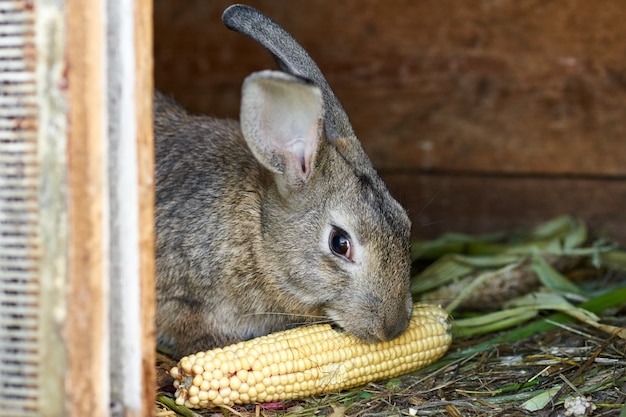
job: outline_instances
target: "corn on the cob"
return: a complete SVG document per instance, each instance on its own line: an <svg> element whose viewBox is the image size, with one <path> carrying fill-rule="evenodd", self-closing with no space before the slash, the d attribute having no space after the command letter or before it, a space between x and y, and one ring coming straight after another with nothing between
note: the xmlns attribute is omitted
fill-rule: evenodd
<svg viewBox="0 0 626 417"><path fill-rule="evenodd" d="M416 370L437 360L446 352L451 342L450 327L447 313L438 306L416 303L408 330L400 336L390 341L373 344L364 343L349 335L335 331L328 325L313 325L275 333L229 346L195 354L182 358L170 372L175 381L177 403L192 408L259 402L279 401L346 389L377 380L389 378Z"/></svg>

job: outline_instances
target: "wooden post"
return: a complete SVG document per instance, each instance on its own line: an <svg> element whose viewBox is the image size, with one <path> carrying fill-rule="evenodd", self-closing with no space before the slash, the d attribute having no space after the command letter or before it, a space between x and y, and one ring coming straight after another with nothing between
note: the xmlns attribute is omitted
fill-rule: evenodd
<svg viewBox="0 0 626 417"><path fill-rule="evenodd" d="M67 415L79 417L87 416L102 417L109 415L107 299L108 239L105 214L108 207L106 165L106 113L104 20L105 16L102 0L65 0L67 98L68 102L68 173L67 177L68 195L68 241L67 312L64 336L68 360L65 382Z"/></svg>
<svg viewBox="0 0 626 417"><path fill-rule="evenodd" d="M136 83L136 104L138 164L139 198L139 218L140 278L142 342L141 350L142 364L142 395L143 401L142 416L154 416L154 400L156 383L155 366L155 329L154 320L156 312L155 275L154 208L154 169L153 104L153 19L152 0L136 0L134 12Z"/></svg>
<svg viewBox="0 0 626 417"><path fill-rule="evenodd" d="M140 255L139 264L141 303L142 344L141 348L142 366L142 395L143 399L142 416L151 416L155 413L154 400L156 383L155 364L155 335L154 320L156 312L156 291L154 257L154 144L152 116L152 97L154 86L153 77L152 30L152 0L135 0L135 51L137 76L136 80L137 120L137 152L139 172L139 241Z"/></svg>
<svg viewBox="0 0 626 417"><path fill-rule="evenodd" d="M154 411L155 380L154 357L155 348L154 335L155 285L154 280L154 156L152 134L152 78L151 3L145 0L109 0L107 4L107 75L109 160L108 164L110 205L110 260L111 264L110 285L110 355L111 401L115 412L128 417L150 416Z"/></svg>

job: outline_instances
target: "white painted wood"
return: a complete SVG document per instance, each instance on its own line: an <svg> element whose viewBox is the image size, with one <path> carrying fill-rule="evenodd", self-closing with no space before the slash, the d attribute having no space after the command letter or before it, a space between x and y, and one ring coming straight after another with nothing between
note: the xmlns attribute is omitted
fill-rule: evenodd
<svg viewBox="0 0 626 417"><path fill-rule="evenodd" d="M38 376L42 389L39 394L40 416L61 417L67 415L65 396L65 372L67 365L66 353L62 334L63 324L66 318L67 238L67 191L66 187L67 145L67 106L64 88L65 55L64 12L62 0L38 0L36 10L37 87L38 129L38 139L37 144L40 170L39 179L39 225L41 233L41 259L39 271L42 299L39 307L41 355L42 365Z"/></svg>
<svg viewBox="0 0 626 417"><path fill-rule="evenodd" d="M116 408L134 412L140 411L142 405L141 390L142 374L140 304L138 166L137 141L135 77L134 0L109 0L107 4L108 79L109 145L110 158L109 171L111 210L111 260L111 308L110 312L111 326L111 396Z"/></svg>

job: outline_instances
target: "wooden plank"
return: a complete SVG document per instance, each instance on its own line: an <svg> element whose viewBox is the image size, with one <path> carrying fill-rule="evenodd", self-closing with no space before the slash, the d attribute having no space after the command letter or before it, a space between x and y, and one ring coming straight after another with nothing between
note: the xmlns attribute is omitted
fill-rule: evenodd
<svg viewBox="0 0 626 417"><path fill-rule="evenodd" d="M154 414L155 380L155 336L154 325L155 303L154 260L154 160L152 122L152 65L151 4L143 0L107 1L107 47L109 185L110 193L110 271L109 275L110 337L110 382L111 404L117 414L127 417L149 416Z"/></svg>
<svg viewBox="0 0 626 417"><path fill-rule="evenodd" d="M378 168L443 172L622 176L626 174L626 126L623 122L626 106L626 57L623 53L626 13L622 0L606 0L600 8L584 0L573 0L564 5L557 2L493 2L480 5L447 0L424 2L397 0L392 3L369 0L334 1L322 0L294 0L290 2L260 0L253 3L289 29L317 61L346 108L367 152ZM219 115L237 116L241 81L251 71L275 66L265 51L249 39L222 28L220 13L231 1L185 2L162 0L155 3L156 86L171 93L194 111Z"/></svg>
<svg viewBox="0 0 626 417"><path fill-rule="evenodd" d="M140 293L141 298L140 305L142 332L142 345L141 350L142 364L142 393L143 403L140 415L149 417L154 415L155 411L154 403L156 382L155 361L156 340L155 324L156 304L154 220L154 153L152 101L153 91L153 20L152 0L135 0L134 18L135 22L136 84L136 108L139 196Z"/></svg>
<svg viewBox="0 0 626 417"><path fill-rule="evenodd" d="M534 226L553 217L566 214L577 216L586 221L595 234L614 238L622 244L626 244L626 224L622 210L626 205L626 181L588 178L518 177L497 177L483 176L383 174L383 178L392 193L408 211L413 223L412 235L417 238L434 238L446 232L485 233Z"/></svg>
<svg viewBox="0 0 626 417"><path fill-rule="evenodd" d="M105 159L105 128L104 112L106 108L104 84L104 9L101 1L65 0L68 118L69 127L68 144L68 205L69 245L67 288L67 313L64 331L68 362L65 387L67 416L86 416L101 417L108 416L109 401L108 388L108 354L106 292L106 242L104 210L106 202Z"/></svg>

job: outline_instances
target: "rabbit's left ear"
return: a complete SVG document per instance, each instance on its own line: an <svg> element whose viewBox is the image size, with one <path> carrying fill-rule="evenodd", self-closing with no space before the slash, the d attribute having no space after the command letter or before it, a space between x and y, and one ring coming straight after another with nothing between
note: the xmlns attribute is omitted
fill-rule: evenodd
<svg viewBox="0 0 626 417"><path fill-rule="evenodd" d="M251 75L244 81L242 95L240 118L242 133L253 154L262 165L275 174L282 191L296 190L301 188L310 177L318 147L322 130L323 110L323 99L319 89L308 81L277 71L261 71Z"/></svg>
<svg viewBox="0 0 626 417"><path fill-rule="evenodd" d="M348 118L341 104L333 92L318 66L300 44L283 28L277 23L253 7L240 4L235 4L228 7L222 15L222 20L227 27L250 37L265 47L274 56L282 72L310 80L321 89L324 99L324 125L326 139L331 142L341 138L352 138L353 142L358 142Z"/></svg>

